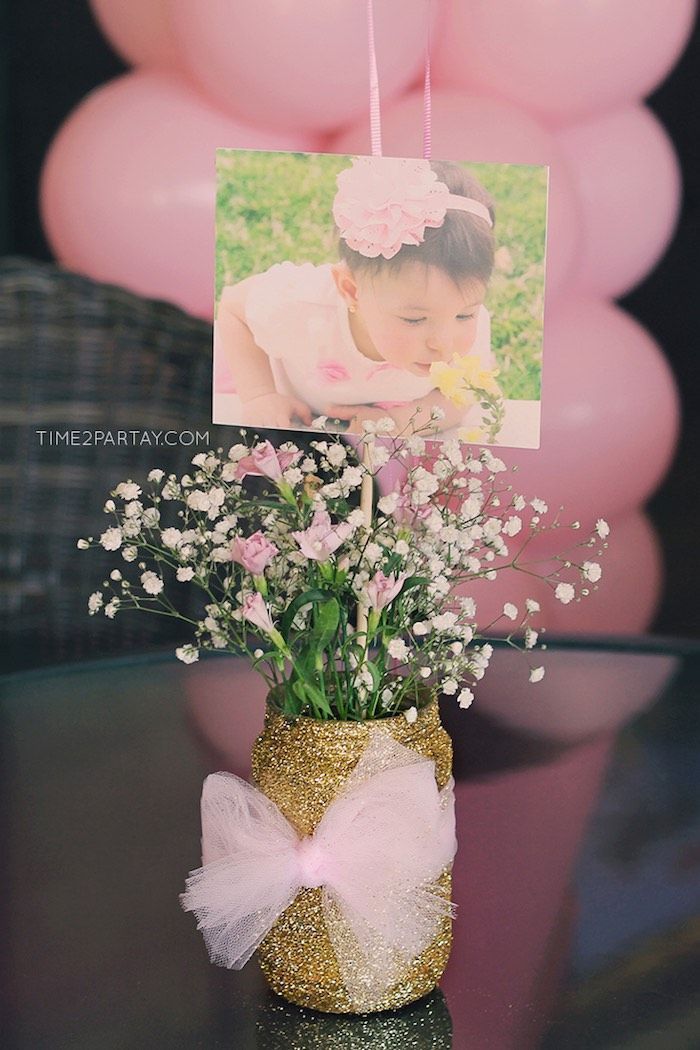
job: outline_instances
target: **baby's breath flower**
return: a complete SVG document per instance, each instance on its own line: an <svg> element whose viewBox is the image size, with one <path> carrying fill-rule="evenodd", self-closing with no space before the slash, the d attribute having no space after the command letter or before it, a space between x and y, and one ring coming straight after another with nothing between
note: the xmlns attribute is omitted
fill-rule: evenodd
<svg viewBox="0 0 700 1050"><path fill-rule="evenodd" d="M138 548L134 546L128 546L122 549L122 556L126 562L130 562L135 561L138 556Z"/></svg>
<svg viewBox="0 0 700 1050"><path fill-rule="evenodd" d="M518 617L518 613L517 607L512 603L508 602L503 605L503 614L509 619L513 621Z"/></svg>
<svg viewBox="0 0 700 1050"><path fill-rule="evenodd" d="M144 589L149 595L158 595L163 589L164 585L163 580L154 572L149 570L141 573L141 582Z"/></svg>
<svg viewBox="0 0 700 1050"><path fill-rule="evenodd" d="M539 666L530 670L529 681L533 683L536 683L542 680L545 674L545 669L543 666Z"/></svg>
<svg viewBox="0 0 700 1050"><path fill-rule="evenodd" d="M538 639L538 632L527 626L524 633L524 644L526 649L533 649Z"/></svg>
<svg viewBox="0 0 700 1050"><path fill-rule="evenodd" d="M602 518L600 518L596 521L595 530L598 536L602 539L606 539L609 535L610 531L610 527L606 520Z"/></svg>
<svg viewBox="0 0 700 1050"><path fill-rule="evenodd" d="M112 494L126 501L137 499L141 493L141 489L139 485L129 480L129 481L118 484Z"/></svg>
<svg viewBox="0 0 700 1050"><path fill-rule="evenodd" d="M582 570L584 578L592 582L598 582L602 575L602 571L601 566L597 563L587 561L583 563Z"/></svg>
<svg viewBox="0 0 700 1050"><path fill-rule="evenodd" d="M90 615L95 615L103 605L103 594L99 591L95 591L88 597L88 610Z"/></svg>
<svg viewBox="0 0 700 1050"><path fill-rule="evenodd" d="M534 599L528 597L525 602L526 608L528 613L532 614L540 611L541 609L540 603Z"/></svg>
<svg viewBox="0 0 700 1050"><path fill-rule="evenodd" d="M417 709L414 705L404 712L404 716L406 720L409 724L415 723L417 719L418 715Z"/></svg>
<svg viewBox="0 0 700 1050"><path fill-rule="evenodd" d="M404 660L409 656L409 650L403 639L393 639L388 646L388 653L393 659Z"/></svg>
<svg viewBox="0 0 700 1050"><path fill-rule="evenodd" d="M122 543L122 530L116 526L108 529L100 536L99 543L106 551L113 551L119 549Z"/></svg>
<svg viewBox="0 0 700 1050"><path fill-rule="evenodd" d="M83 550L89 549L90 543L82 538L78 540L76 545L78 549Z"/></svg>
<svg viewBox="0 0 700 1050"><path fill-rule="evenodd" d="M114 581L120 581L122 578L122 573L117 569L113 569L110 573L110 578Z"/></svg>
<svg viewBox="0 0 700 1050"><path fill-rule="evenodd" d="M195 574L194 569L190 566L179 566L176 571L176 577L179 582L186 582L192 579Z"/></svg>
<svg viewBox="0 0 700 1050"><path fill-rule="evenodd" d="M147 478L149 481L157 484L161 481L164 476L164 471L159 468L154 468L148 473Z"/></svg>
<svg viewBox="0 0 700 1050"><path fill-rule="evenodd" d="M186 664L191 664L195 662L199 659L199 650L193 644L188 644L178 648L175 651L176 658Z"/></svg>
<svg viewBox="0 0 700 1050"><path fill-rule="evenodd" d="M469 688L464 688L459 692L458 699L459 708L466 709L470 707L474 699L474 694Z"/></svg>
<svg viewBox="0 0 700 1050"><path fill-rule="evenodd" d="M459 686L458 682L455 679L449 678L443 681L441 687L442 692L446 695L453 695L457 693Z"/></svg>
<svg viewBox="0 0 700 1050"><path fill-rule="evenodd" d="M575 596L575 589L570 583L560 582L555 589L555 597L563 604L569 604Z"/></svg>

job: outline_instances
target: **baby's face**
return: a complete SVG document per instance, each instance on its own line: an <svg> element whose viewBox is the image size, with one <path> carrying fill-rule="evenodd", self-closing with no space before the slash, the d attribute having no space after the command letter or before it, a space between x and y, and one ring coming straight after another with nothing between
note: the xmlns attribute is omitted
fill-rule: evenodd
<svg viewBox="0 0 700 1050"><path fill-rule="evenodd" d="M433 363L448 362L456 355L465 355L475 342L478 311L484 300L487 287L477 278L458 283L440 269L432 266L427 268L418 263L407 263L395 274L385 272L372 276L361 276L357 283L357 314L377 355L387 362L419 376L427 376Z"/></svg>

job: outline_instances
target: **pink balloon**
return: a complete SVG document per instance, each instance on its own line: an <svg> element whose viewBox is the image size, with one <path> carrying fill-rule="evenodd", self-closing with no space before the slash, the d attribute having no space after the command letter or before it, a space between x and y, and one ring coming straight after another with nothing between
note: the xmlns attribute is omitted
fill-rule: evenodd
<svg viewBox="0 0 700 1050"><path fill-rule="evenodd" d="M233 3L229 0L171 0L173 26L187 68L204 90L226 110L251 123L282 129L328 130L368 112L368 48L365 3L354 0L336 0L314 4L259 0L255 3ZM399 0L376 0L375 25L378 64L382 98L386 101L407 87L421 70L428 29L427 5Z"/></svg>
<svg viewBox="0 0 700 1050"><path fill-rule="evenodd" d="M537 683L529 683L527 663L522 655L512 650L497 650L482 682L477 684L475 705L507 726L539 736L569 742L582 739L617 728L638 712L653 704L679 665L678 656L666 654L579 650L574 648L530 653L530 664L545 666L545 678Z"/></svg>
<svg viewBox="0 0 700 1050"><path fill-rule="evenodd" d="M673 146L665 130L651 112L643 106L635 104L562 130L558 140L569 162L582 208L581 251L575 274L575 285L600 295L618 296L628 291L652 269L671 239L679 211L681 188L681 175Z"/></svg>
<svg viewBox="0 0 700 1050"><path fill-rule="evenodd" d="M541 576L560 568L552 555L564 555L575 564L591 561L601 564L603 576L596 590L588 583L588 596L581 596L583 585L577 572L570 573L579 598L565 606L555 597L553 584L511 568L499 571L494 581L481 580L458 586L457 593L473 596L477 604L477 621L481 631L499 617L488 632L496 636L505 636L515 625L502 614L504 604L509 601L519 610L518 623L525 608L525 598L533 598L540 603L541 611L531 618L530 625L557 634L598 634L631 635L644 633L651 626L659 601L663 577L663 565L659 543L653 526L641 511L633 511L611 522L612 532L606 549L599 540L593 548L577 546L591 535L592 528L571 529L563 528L541 534L529 542L523 556L523 564ZM515 557L528 535L523 532L508 541L509 555ZM564 513L562 522L574 520Z"/></svg>
<svg viewBox="0 0 700 1050"><path fill-rule="evenodd" d="M548 632L564 634L597 634L632 635L645 633L651 626L659 603L663 581L663 560L659 541L654 527L646 515L638 510L612 520L607 550L599 557L594 549L577 551L577 560L598 561L604 572L596 591L564 607L551 593L543 619ZM556 550L555 540L549 539L550 552Z"/></svg>
<svg viewBox="0 0 700 1050"><path fill-rule="evenodd" d="M565 283L571 270L578 241L580 222L578 204L569 171L561 149L554 137L527 114L509 104L448 91L433 93L432 118L432 152L435 157L455 160L550 165L549 228L547 242L547 292L556 291ZM422 150L423 92L417 90L384 110L382 126L384 154L396 156L421 156ZM328 148L337 153L369 153L369 130L366 120L362 121L333 139Z"/></svg>
<svg viewBox="0 0 700 1050"><path fill-rule="evenodd" d="M518 466L514 487L528 497L539 496L552 508L564 505L567 519L589 520L601 515L608 519L640 505L651 495L668 468L679 432L679 403L675 380L664 355L646 330L618 307L583 297L559 301L545 313L541 446L538 450L504 449L501 454L508 466Z"/></svg>
<svg viewBox="0 0 700 1050"><path fill-rule="evenodd" d="M598 0L594 3L558 0L447 0L434 62L436 84L481 91L514 101L531 111L557 121L588 116L647 95L672 68L687 39L693 23L695 0Z"/></svg>
<svg viewBox="0 0 700 1050"><path fill-rule="evenodd" d="M89 0L92 12L101 30L116 50L129 64L176 68L178 64L177 48L170 25L168 0Z"/></svg>
<svg viewBox="0 0 700 1050"><path fill-rule="evenodd" d="M41 206L45 231L61 264L99 280L120 285L144 296L165 299L198 316L210 319L213 313L214 265L215 152L216 147L294 150L313 150L317 143L309 136L276 133L248 128L211 107L175 76L153 71L137 71L121 77L88 96L62 126L47 155L42 177Z"/></svg>

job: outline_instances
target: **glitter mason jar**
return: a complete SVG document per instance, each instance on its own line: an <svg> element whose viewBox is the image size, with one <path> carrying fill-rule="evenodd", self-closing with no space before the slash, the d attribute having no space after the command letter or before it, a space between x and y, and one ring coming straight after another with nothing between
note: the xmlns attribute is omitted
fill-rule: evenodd
<svg viewBox="0 0 700 1050"><path fill-rule="evenodd" d="M452 747L450 738L441 724L436 700L419 709L417 720L410 724L402 714L376 722L320 721L309 718L287 719L268 704L264 727L252 750L252 779L303 836L312 834L325 811L360 758L368 742L370 727L379 724L404 746L434 761L437 786L442 790L452 773ZM285 999L300 1006L331 1013L351 1013L356 1012L344 987L324 919L321 888L303 888L273 927L258 949L259 962L271 988ZM366 1012L397 1009L426 995L435 988L446 967L451 947L451 918L444 917L437 937L408 967L398 982L371 1005ZM451 868L446 868L434 885L437 892L449 900L451 895Z"/></svg>

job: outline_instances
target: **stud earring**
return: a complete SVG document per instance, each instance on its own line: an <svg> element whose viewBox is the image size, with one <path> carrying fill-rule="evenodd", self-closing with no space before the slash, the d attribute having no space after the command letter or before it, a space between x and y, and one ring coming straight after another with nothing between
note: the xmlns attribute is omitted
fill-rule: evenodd
<svg viewBox="0 0 700 1050"><path fill-rule="evenodd" d="M348 308L350 313L356 313L357 307L355 304L350 304Z"/></svg>

